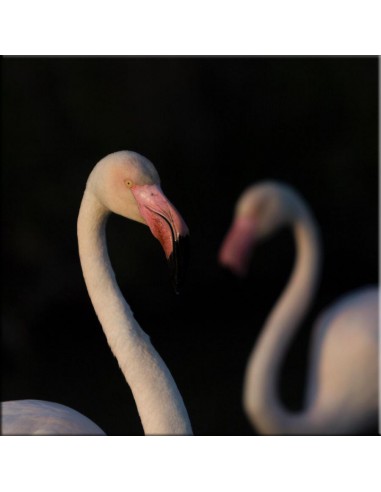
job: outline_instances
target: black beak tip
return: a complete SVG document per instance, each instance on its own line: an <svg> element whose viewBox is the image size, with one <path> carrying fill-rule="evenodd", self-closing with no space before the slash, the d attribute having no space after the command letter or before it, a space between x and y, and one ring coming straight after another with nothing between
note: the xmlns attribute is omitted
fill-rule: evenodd
<svg viewBox="0 0 381 492"><path fill-rule="evenodd" d="M177 240L174 241L173 250L172 254L168 257L168 263L173 286L176 294L178 295L184 283L184 280L189 259L189 235L185 236L179 236Z"/></svg>

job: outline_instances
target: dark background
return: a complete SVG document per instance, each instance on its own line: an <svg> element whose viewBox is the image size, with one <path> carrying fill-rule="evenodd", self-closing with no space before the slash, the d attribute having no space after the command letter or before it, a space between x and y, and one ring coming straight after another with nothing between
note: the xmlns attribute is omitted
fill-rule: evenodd
<svg viewBox="0 0 381 492"><path fill-rule="evenodd" d="M152 160L160 174L164 192L181 212L191 231L191 257L186 284L180 296L174 295L161 248L145 226L112 216L108 226L109 253L121 287L136 316L169 367L181 391L196 435L249 435L254 433L241 408L242 379L247 358L265 319L288 278L295 255L291 233L284 230L256 250L248 278L239 281L218 266L215 255L231 220L234 203L247 184L268 178L286 181L301 191L312 208L322 230L325 257L322 280L317 299L286 358L279 388L284 405L296 410L301 408L310 328L318 312L343 293L366 284L378 282L378 59L370 58L237 58L4 58L2 66L2 400L35 398L54 401L73 407L95 421L108 434L143 434L132 395L109 349L86 292L77 253L76 219L87 176L97 161L110 152L123 149L136 150Z"/></svg>

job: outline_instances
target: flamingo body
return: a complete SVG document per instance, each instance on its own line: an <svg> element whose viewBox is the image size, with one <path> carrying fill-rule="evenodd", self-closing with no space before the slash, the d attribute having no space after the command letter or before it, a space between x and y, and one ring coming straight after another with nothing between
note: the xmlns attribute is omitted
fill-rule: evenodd
<svg viewBox="0 0 381 492"><path fill-rule="evenodd" d="M1 430L3 435L105 435L102 429L85 416L69 407L56 403L38 400L20 400L14 401L1 402Z"/></svg>
<svg viewBox="0 0 381 492"><path fill-rule="evenodd" d="M351 433L353 429L364 430L371 422L376 422L378 411L378 322L379 290L374 287L360 289L342 297L320 315L313 327L309 363L305 404L307 409L311 409L311 420L315 420L320 429L319 433L323 434L325 429L324 422L335 421L335 434Z"/></svg>

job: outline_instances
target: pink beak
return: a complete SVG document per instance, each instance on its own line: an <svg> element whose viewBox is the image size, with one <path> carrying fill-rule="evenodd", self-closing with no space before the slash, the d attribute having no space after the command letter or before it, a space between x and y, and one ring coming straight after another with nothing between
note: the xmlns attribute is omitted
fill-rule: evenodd
<svg viewBox="0 0 381 492"><path fill-rule="evenodd" d="M239 276L243 276L247 273L253 245L255 240L256 224L252 218L246 217L236 217L223 242L219 252L219 262L226 267L230 268L232 272Z"/></svg>
<svg viewBox="0 0 381 492"><path fill-rule="evenodd" d="M152 233L160 242L163 248L170 267L172 279L176 293L183 282L183 278L188 252L189 229L179 213L164 195L159 185L145 185L139 186L135 185L131 189L137 203L141 215L150 229Z"/></svg>

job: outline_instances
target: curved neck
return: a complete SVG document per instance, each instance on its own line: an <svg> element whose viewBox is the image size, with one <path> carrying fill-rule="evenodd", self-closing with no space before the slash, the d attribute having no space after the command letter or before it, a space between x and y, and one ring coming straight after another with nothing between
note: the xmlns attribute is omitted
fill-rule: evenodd
<svg viewBox="0 0 381 492"><path fill-rule="evenodd" d="M313 218L305 207L300 203L300 209L294 222L293 227L296 245L296 260L289 282L269 316L262 331L257 344L250 356L246 372L244 386L244 407L251 421L260 432L274 434L286 433L293 434L311 432L311 424L308 412L298 414L287 411L280 403L277 390L277 384L280 367L287 349L315 294L320 268L320 243L316 226Z"/></svg>
<svg viewBox="0 0 381 492"><path fill-rule="evenodd" d="M141 329L134 317L117 284L107 251L105 229L109 212L92 193L86 190L82 201L78 219L78 238L80 259L84 277L89 295L110 347L132 391L142 423L145 434L156 435L179 435L192 434L191 424L180 393L166 365L152 345L147 334Z"/></svg>

